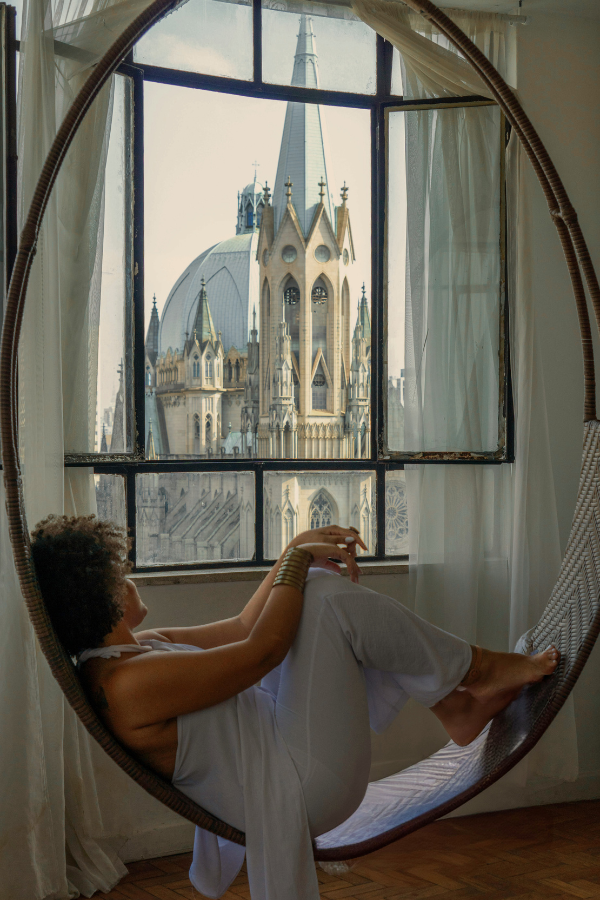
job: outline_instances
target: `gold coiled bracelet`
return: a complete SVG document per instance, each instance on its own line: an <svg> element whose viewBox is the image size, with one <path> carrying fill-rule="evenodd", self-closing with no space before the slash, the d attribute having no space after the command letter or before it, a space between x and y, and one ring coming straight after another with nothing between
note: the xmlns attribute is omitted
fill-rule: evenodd
<svg viewBox="0 0 600 900"><path fill-rule="evenodd" d="M298 547L294 547L287 551L285 555L273 585L274 587L278 585L285 585L293 587L303 593L306 577L310 566L313 561L313 556L311 552Z"/></svg>

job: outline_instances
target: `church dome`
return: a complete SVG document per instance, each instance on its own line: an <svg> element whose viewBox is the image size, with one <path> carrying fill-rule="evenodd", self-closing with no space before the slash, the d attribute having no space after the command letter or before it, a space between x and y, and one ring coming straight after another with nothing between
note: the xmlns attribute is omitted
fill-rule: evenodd
<svg viewBox="0 0 600 900"><path fill-rule="evenodd" d="M186 333L191 336L201 287L201 280L205 281L208 301L215 329L222 332L222 341L226 354L232 345L244 353L247 348L250 319L254 305L258 308L259 288L259 268L256 261L258 231L251 231L220 242L202 253L187 267L171 289L162 313L159 330L158 349L159 354L165 354L169 348L182 350L186 339Z"/></svg>
<svg viewBox="0 0 600 900"><path fill-rule="evenodd" d="M259 197L263 196L265 188L260 182L256 181L251 183L250 183L243 189L242 194L243 196L247 196L247 195Z"/></svg>

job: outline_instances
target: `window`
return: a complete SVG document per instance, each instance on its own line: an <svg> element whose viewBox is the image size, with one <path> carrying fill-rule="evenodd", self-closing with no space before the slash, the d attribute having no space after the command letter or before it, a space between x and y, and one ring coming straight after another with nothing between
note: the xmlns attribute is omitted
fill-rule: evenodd
<svg viewBox="0 0 600 900"><path fill-rule="evenodd" d="M321 528L335 523L332 501L330 497L325 491L321 490L313 500L310 507L310 528Z"/></svg>
<svg viewBox="0 0 600 900"><path fill-rule="evenodd" d="M496 106L478 98L438 99L418 108L392 93L400 84L390 46L343 7L314 4L310 16L286 1L254 10L251 3L191 0L154 27L134 48L135 68L123 67L118 76L109 148L102 297L96 454L92 454L100 506L128 519L136 568L260 564L277 557L285 543L302 530L338 522L359 528L373 558L406 557L409 533L404 467L407 462L499 462L511 460L503 259L501 155L504 126ZM498 136L488 180L478 179L478 217L468 221L456 215L447 180L470 179L468 153L432 166L427 189L437 202L435 217L423 216L415 180L421 161L440 151L435 138L474 125L480 134ZM439 388L444 370L476 379L484 413L468 434L448 386ZM447 309L474 311L458 354ZM422 307L406 287L408 277L416 278L427 246L431 279L422 278ZM415 436L415 408L427 426ZM82 463L75 447L66 462ZM262 56L253 54L253 40L262 44Z"/></svg>

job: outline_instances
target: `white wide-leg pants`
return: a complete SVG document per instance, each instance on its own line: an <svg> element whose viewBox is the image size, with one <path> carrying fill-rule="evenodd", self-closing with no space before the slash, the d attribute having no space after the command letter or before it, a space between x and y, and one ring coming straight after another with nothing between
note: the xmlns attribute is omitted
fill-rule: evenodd
<svg viewBox="0 0 600 900"><path fill-rule="evenodd" d="M466 642L428 623L393 599L357 585L344 578L318 570L306 583L303 612L297 636L283 663L264 679L261 686L276 696L276 722L300 777L312 837L327 832L348 818L360 804L367 788L370 765L370 727L382 732L410 697L429 708L449 694L462 681L471 663L471 648Z"/></svg>

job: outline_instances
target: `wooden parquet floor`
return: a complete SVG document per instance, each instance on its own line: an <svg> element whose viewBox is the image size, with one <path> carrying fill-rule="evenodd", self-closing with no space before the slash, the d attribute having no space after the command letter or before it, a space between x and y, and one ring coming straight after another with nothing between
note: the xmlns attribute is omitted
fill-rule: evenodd
<svg viewBox="0 0 600 900"><path fill-rule="evenodd" d="M500 900L571 900L575 898L600 898L600 801L581 802L523 809L439 821L385 848L359 860L351 871L335 877L317 868L322 900L422 900L429 898ZM93 895L98 900L203 900L187 879L191 853L129 864L129 873L111 893ZM251 900L246 874L243 870L225 895L225 900Z"/></svg>

